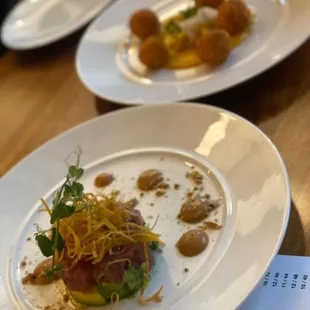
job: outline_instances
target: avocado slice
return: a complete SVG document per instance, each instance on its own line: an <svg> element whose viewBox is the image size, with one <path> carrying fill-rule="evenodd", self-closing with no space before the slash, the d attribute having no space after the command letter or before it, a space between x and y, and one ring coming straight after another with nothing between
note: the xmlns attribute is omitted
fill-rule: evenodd
<svg viewBox="0 0 310 310"><path fill-rule="evenodd" d="M79 303L83 305L90 306L100 306L104 305L108 303L107 299L102 296L97 292L95 288L91 290L86 292L70 291L70 293L74 300Z"/></svg>
<svg viewBox="0 0 310 310"><path fill-rule="evenodd" d="M144 271L143 266L139 268L128 268L125 272L123 282L119 284L103 283L98 284L98 286L89 291L85 292L70 291L71 295L75 301L83 305L90 306L101 306L106 304L110 302L111 295L114 293L118 294L120 299L132 296L136 292L143 286L144 280Z"/></svg>
<svg viewBox="0 0 310 310"><path fill-rule="evenodd" d="M125 272L123 282L119 284L104 283L100 283L96 288L98 293L103 297L109 300L112 293L117 293L121 299L128 297L132 295L136 292L143 286L144 280L144 271L142 267L138 268L128 268Z"/></svg>

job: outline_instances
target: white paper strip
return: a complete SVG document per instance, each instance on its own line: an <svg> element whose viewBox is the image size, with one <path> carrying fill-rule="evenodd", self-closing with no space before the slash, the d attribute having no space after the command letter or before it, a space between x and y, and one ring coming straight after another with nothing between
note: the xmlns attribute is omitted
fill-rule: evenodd
<svg viewBox="0 0 310 310"><path fill-rule="evenodd" d="M310 257L302 257L277 255L261 282L255 290L238 310L306 310L310 309Z"/></svg>

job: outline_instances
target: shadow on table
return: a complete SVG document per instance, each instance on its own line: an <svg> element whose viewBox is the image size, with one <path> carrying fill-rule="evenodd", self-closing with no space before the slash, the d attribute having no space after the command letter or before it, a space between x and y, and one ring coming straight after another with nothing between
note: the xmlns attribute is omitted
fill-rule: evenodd
<svg viewBox="0 0 310 310"><path fill-rule="evenodd" d="M106 114L106 113L115 111L124 108L126 108L131 107L125 105L119 104L109 101L102 99L98 97L95 97L95 104L97 111L99 115Z"/></svg>
<svg viewBox="0 0 310 310"><path fill-rule="evenodd" d="M306 254L304 232L298 211L293 201L291 201L291 211L289 219L287 231L279 253L279 254L288 255L305 256Z"/></svg>

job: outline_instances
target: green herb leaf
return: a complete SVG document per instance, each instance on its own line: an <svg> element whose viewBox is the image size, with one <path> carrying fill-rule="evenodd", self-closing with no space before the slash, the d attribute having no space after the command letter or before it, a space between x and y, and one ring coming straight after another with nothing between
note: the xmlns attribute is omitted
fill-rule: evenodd
<svg viewBox="0 0 310 310"><path fill-rule="evenodd" d="M63 270L64 265L62 264L58 264L55 266L53 266L53 268L49 270L45 270L45 273L49 279L53 279L53 278L56 272L57 273L58 273Z"/></svg>
<svg viewBox="0 0 310 310"><path fill-rule="evenodd" d="M79 168L78 170L77 177L75 178L79 179L84 173L84 169L83 168Z"/></svg>
<svg viewBox="0 0 310 310"><path fill-rule="evenodd" d="M70 165L68 171L66 178L60 189L57 191L53 200L53 207L50 222L53 226L51 240L46 235L46 231L43 231L36 223L37 232L35 238L41 251L44 256L48 257L52 256L52 266L51 270L46 270L46 273L49 278L53 278L55 274L63 269L63 265L56 263L56 251L61 252L65 247L65 242L59 231L60 220L64 218L69 217L75 212L75 208L74 203L77 202L84 207L83 193L84 189L82 184L78 183L77 180L83 175L84 171L83 169L79 167L81 151L79 148L75 153L77 157L76 165Z"/></svg>
<svg viewBox="0 0 310 310"><path fill-rule="evenodd" d="M151 250L156 251L157 250L159 246L158 242L154 241L153 240L149 246Z"/></svg>
<svg viewBox="0 0 310 310"><path fill-rule="evenodd" d="M84 173L84 169L80 168L76 166L71 165L69 168L69 175L73 178L79 179L83 174Z"/></svg>
<svg viewBox="0 0 310 310"><path fill-rule="evenodd" d="M83 192L84 188L83 185L77 182L73 182L71 188L76 200L82 200L83 196Z"/></svg>
<svg viewBox="0 0 310 310"><path fill-rule="evenodd" d="M64 187L64 191L62 201L66 202L70 200L71 200L72 196L73 196L73 192L71 186L70 186L66 184Z"/></svg>
<svg viewBox="0 0 310 310"><path fill-rule="evenodd" d="M169 20L171 21L167 24L166 29L166 30L168 33L173 35L174 34L180 33L182 30L180 26L173 20Z"/></svg>
<svg viewBox="0 0 310 310"><path fill-rule="evenodd" d="M59 231L54 227L52 229L52 241L51 239L54 249L57 249L58 252L60 252L64 249L65 243ZM57 237L57 244L56 241L56 235Z"/></svg>
<svg viewBox="0 0 310 310"><path fill-rule="evenodd" d="M69 173L70 177L75 178L78 172L78 168L76 166L72 165L69 167Z"/></svg>
<svg viewBox="0 0 310 310"><path fill-rule="evenodd" d="M56 205L59 201L61 197L61 193L62 192L58 191L57 192L54 199L53 200L53 205Z"/></svg>
<svg viewBox="0 0 310 310"><path fill-rule="evenodd" d="M55 206L52 212L51 216L50 223L53 224L57 221L63 218L65 218L71 216L74 212L76 207L67 205L66 204L61 202Z"/></svg>
<svg viewBox="0 0 310 310"><path fill-rule="evenodd" d="M187 19L192 17L196 15L197 15L198 9L195 7L191 8L190 8L184 11L181 11L182 15L183 15L184 19Z"/></svg>
<svg viewBox="0 0 310 310"><path fill-rule="evenodd" d="M55 272L58 272L62 270L64 266L63 264L58 264L54 269Z"/></svg>
<svg viewBox="0 0 310 310"><path fill-rule="evenodd" d="M45 273L49 279L52 279L54 275L54 271L52 270L46 270Z"/></svg>
<svg viewBox="0 0 310 310"><path fill-rule="evenodd" d="M54 252L53 245L52 241L46 236L43 234L37 234L35 238L40 249L42 253L45 257L48 257L53 256Z"/></svg>

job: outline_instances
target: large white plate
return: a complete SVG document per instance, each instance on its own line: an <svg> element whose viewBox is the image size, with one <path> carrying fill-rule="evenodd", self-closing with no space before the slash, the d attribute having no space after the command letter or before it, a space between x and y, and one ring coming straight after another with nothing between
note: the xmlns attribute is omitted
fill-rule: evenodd
<svg viewBox="0 0 310 310"><path fill-rule="evenodd" d="M2 25L1 38L5 46L14 49L28 49L40 47L53 42L66 36L72 33L83 26L93 18L105 7L112 1L110 0L32 0L24 0L19 2L9 14Z"/></svg>
<svg viewBox="0 0 310 310"><path fill-rule="evenodd" d="M152 7L161 18L166 18L190 5L189 0L148 0L142 1L120 0L97 18L84 35L79 47L76 58L76 65L79 76L87 88L98 96L116 102L127 104L138 104L159 103L186 100L217 92L242 82L254 76L271 67L283 59L297 48L308 38L310 32L308 25L310 18L310 1L306 0L247 0L248 5L256 14L256 21L253 27L253 33L245 42L237 47L223 65L212 71L208 71L207 66L200 66L196 68L184 70L161 70L155 73L144 75L137 72L136 56L130 53L128 58L124 57L121 47L129 33L127 25L131 14L136 10L145 7Z"/></svg>
<svg viewBox="0 0 310 310"><path fill-rule="evenodd" d="M2 178L0 189L1 206L0 245L0 303L10 308L11 303L6 300L5 285L10 294L10 298L20 309L31 309L20 285L21 271L17 266L25 255L31 255L35 244L24 242L33 230L33 222L48 223L45 215L36 213L39 197L44 196L48 199L50 193L60 181L66 170L65 157L79 145L84 150L83 162L86 166L84 185L89 188L95 175L103 170L117 172L121 186L134 192L134 187L127 185L134 171L156 166L169 173L169 177L184 176L184 161L194 162L203 169L210 170L208 182L204 187L215 195L223 196L223 207L219 216L225 227L210 238L214 241L210 248L200 256L190 259L182 258L176 254L175 243L180 233L175 217L180 206L174 203L179 195L174 191L171 198L162 198L161 202L150 208L147 200L139 206L144 215L160 213L160 218L156 230L162 234L167 245L163 253L163 262L158 267L158 276L152 278L151 289L163 283L166 287L161 305L150 305L147 309L176 309L180 310L195 309L236 309L260 280L279 248L286 228L290 207L289 180L283 160L270 140L252 124L232 113L206 105L190 104L170 104L138 107L115 112L84 123L52 140L27 157ZM139 309L134 299L124 303L127 309ZM51 298L42 288L40 298ZM190 272L183 273L183 267L190 267ZM164 155L165 161L159 160Z"/></svg>

